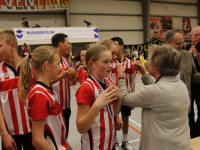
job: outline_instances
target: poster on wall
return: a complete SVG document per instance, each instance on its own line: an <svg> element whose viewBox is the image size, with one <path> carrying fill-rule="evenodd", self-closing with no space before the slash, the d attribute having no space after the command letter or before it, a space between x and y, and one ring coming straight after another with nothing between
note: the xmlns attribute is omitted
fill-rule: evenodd
<svg viewBox="0 0 200 150"><path fill-rule="evenodd" d="M11 12L16 12L33 11L38 11L53 10L57 10L68 9L69 1L70 0L0 0L0 12L2 11L6 12L10 11Z"/></svg>
<svg viewBox="0 0 200 150"><path fill-rule="evenodd" d="M189 38L189 37L191 30L191 18L189 17L171 17L166 16L162 17L150 17L150 34L151 38L162 39L164 39L166 34L168 30L176 29L180 31L184 37L185 38Z"/></svg>

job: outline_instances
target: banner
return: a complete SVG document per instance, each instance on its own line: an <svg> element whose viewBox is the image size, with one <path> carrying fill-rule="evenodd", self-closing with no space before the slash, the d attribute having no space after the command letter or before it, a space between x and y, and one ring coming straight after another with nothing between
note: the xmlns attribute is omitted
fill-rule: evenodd
<svg viewBox="0 0 200 150"><path fill-rule="evenodd" d="M69 39L77 38L81 39L82 38L99 38L98 28L96 27L78 27L80 28L72 27L65 27L61 28L13 28L14 31L18 41L23 40L46 40L51 39L51 37L55 34L59 33L63 33L67 35Z"/></svg>
<svg viewBox="0 0 200 150"><path fill-rule="evenodd" d="M17 38L18 42L19 45L23 45L23 43L26 43L30 45L47 44L51 44L51 40L52 36L58 33L63 33L67 35L70 43L80 43L84 42L88 43L95 42L99 42L99 31L97 27L65 27L57 28L53 27L55 28L13 28L14 31Z"/></svg>
<svg viewBox="0 0 200 150"><path fill-rule="evenodd" d="M156 39L154 40L153 40L149 42L141 44L134 45L124 45L124 49L126 49L127 46L129 46L129 47L131 50L132 53L135 47L138 52L141 48L142 46L144 50L148 51L148 49L152 44L161 45L162 45L166 42L162 41L161 41L157 39Z"/></svg>
<svg viewBox="0 0 200 150"><path fill-rule="evenodd" d="M189 35L191 31L191 18L189 17L170 17L167 16L163 17L150 17L150 34L151 38L162 39L164 39L166 34L168 30L176 29L180 31L184 37L185 38L189 38Z"/></svg>
<svg viewBox="0 0 200 150"><path fill-rule="evenodd" d="M69 0L0 0L0 11L8 11L13 12L13 11L17 12L30 11L36 11L51 10L55 10L68 9Z"/></svg>

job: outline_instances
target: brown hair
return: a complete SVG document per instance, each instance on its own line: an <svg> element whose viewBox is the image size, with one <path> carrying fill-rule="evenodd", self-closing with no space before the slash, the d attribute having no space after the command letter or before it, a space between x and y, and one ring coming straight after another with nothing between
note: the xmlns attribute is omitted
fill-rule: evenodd
<svg viewBox="0 0 200 150"><path fill-rule="evenodd" d="M16 45L16 51L18 48L18 43L13 29L9 28L5 28L1 30L0 31L0 38L2 38L2 41L3 39L8 46L11 42L14 42Z"/></svg>
<svg viewBox="0 0 200 150"><path fill-rule="evenodd" d="M174 48L173 46L169 45L164 45L160 46L156 45L153 45L149 47L149 60L152 66L155 67L159 67L159 72L161 75L168 76L175 76L179 73L180 69L181 59L181 53Z"/></svg>
<svg viewBox="0 0 200 150"><path fill-rule="evenodd" d="M57 49L51 46L41 46L37 48L36 48L31 55L31 58L30 56L26 56L23 60L21 64L20 71L19 88L19 95L21 100L25 105L26 103L26 97L29 92L31 87L32 75L32 71L31 66L32 66L36 75L43 72L43 69L42 64L47 61L52 64L55 58L55 54L58 54ZM29 60L30 58L30 62Z"/></svg>
<svg viewBox="0 0 200 150"><path fill-rule="evenodd" d="M102 45L103 45L107 47L107 49L111 50L109 49L114 45L118 47L116 43L113 41L108 39L103 41L99 44Z"/></svg>
<svg viewBox="0 0 200 150"><path fill-rule="evenodd" d="M98 46L94 46L88 49L88 50L85 57L86 65L86 69L89 74L91 71L89 66L88 63L90 61L96 62L98 58L99 58L101 53L105 51L109 51L105 46L101 45L96 45Z"/></svg>

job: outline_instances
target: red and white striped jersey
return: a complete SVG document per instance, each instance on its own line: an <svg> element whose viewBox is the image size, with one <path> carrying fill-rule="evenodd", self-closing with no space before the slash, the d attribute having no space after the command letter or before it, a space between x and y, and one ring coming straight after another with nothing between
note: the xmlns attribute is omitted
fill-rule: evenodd
<svg viewBox="0 0 200 150"><path fill-rule="evenodd" d="M1 103L2 109L6 126L9 134L12 135L19 135L26 134L30 132L31 132L31 128L29 122L27 111L27 109L23 104L19 98L18 92L19 92L18 84L19 78L19 67L17 71L15 69L4 62L0 64L0 85Z"/></svg>
<svg viewBox="0 0 200 150"><path fill-rule="evenodd" d="M127 63L126 64L126 70L124 74L124 79L126 80L126 84L127 88L129 91L130 92L131 92L131 88L129 87L131 87L130 82L130 75L135 73L135 71L136 70L132 69L132 65L133 63L130 59L126 58L124 58L123 62ZM117 85L117 77L118 79L117 66L121 63L117 58L113 63L113 67L111 75L111 77L115 85Z"/></svg>
<svg viewBox="0 0 200 150"><path fill-rule="evenodd" d="M87 79L89 75L88 74L84 69L82 65L79 69L77 74L78 76L79 83L81 84Z"/></svg>
<svg viewBox="0 0 200 150"><path fill-rule="evenodd" d="M54 150L66 150L67 146L66 141L66 130L64 118L62 113L62 109L58 100L58 96L54 93L52 89L43 83L42 82L36 81L34 85L32 87L27 97L28 113L29 118L31 121L45 119L44 132L44 136L46 140Z"/></svg>
<svg viewBox="0 0 200 150"><path fill-rule="evenodd" d="M54 92L56 93L61 104L61 106L63 110L69 108L70 106L70 102L71 98L70 93L70 82L69 77L64 79L63 79L57 82L52 85ZM62 57L61 58L61 63L60 61L61 70L62 72L62 70L67 68L69 67L68 60L66 58Z"/></svg>
<svg viewBox="0 0 200 150"><path fill-rule="evenodd" d="M114 116L113 118L114 112L114 102L113 102L109 104L109 107L107 106L100 110L100 111L96 117L92 125L88 131L82 135L81 140L81 149L84 150L111 150L113 146L114 138ZM103 91L100 84L94 80L94 78L90 76L90 77L85 80L85 83L84 81L76 92L77 104L83 104L88 105L91 107L97 98L101 93ZM112 81L106 78L105 79L106 83L108 84L112 84Z"/></svg>

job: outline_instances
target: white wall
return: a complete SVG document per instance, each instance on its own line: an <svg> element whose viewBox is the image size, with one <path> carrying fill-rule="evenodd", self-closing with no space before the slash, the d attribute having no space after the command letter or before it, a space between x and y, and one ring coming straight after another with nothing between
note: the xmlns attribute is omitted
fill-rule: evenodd
<svg viewBox="0 0 200 150"><path fill-rule="evenodd" d="M29 26L32 27L37 23L38 24L42 27L50 26L51 27L61 27L65 26L65 17L63 9L62 11L57 11L53 14L51 13L47 14L48 12L45 11L45 12L31 14L25 14L27 13L22 14L22 13L5 14L0 12L0 29L5 27L14 28L22 27L21 22L22 22L22 18L25 17L29 23ZM56 20L57 22L54 21ZM46 13L44 14L42 13ZM59 14L56 14L57 13Z"/></svg>
<svg viewBox="0 0 200 150"><path fill-rule="evenodd" d="M86 24L82 21L86 20L92 23L92 26L98 26L100 31L99 35L100 39L100 42L106 39L109 39L115 36L119 36L119 37L123 38L125 44L139 44L143 43L143 28L142 11L142 7L141 2L127 1L105 0L71 0L70 3L69 12L70 10L70 25L71 27L76 26L86 26Z"/></svg>

